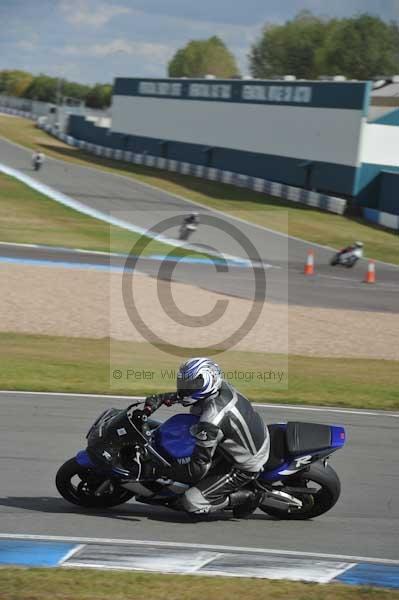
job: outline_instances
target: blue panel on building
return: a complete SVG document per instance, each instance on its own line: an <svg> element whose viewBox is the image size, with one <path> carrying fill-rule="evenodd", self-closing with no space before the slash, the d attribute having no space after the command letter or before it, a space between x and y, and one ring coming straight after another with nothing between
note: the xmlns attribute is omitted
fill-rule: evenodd
<svg viewBox="0 0 399 600"><path fill-rule="evenodd" d="M385 212L399 215L399 168L397 172L387 171L382 171L380 177L379 211Z"/></svg>
<svg viewBox="0 0 399 600"><path fill-rule="evenodd" d="M334 82L288 81L248 80L244 81L192 79L186 80L180 79L160 79L116 78L112 94L117 95L166 98L178 100L189 100L217 102L233 102L255 104L314 107L361 110L365 114L368 107L371 82Z"/></svg>
<svg viewBox="0 0 399 600"><path fill-rule="evenodd" d="M354 193L360 206L365 206L389 213L398 214L399 206L399 167L386 166L377 164L363 163L357 173Z"/></svg>
<svg viewBox="0 0 399 600"><path fill-rule="evenodd" d="M397 108L372 121L373 123L387 125L395 126L399 126L399 108Z"/></svg>

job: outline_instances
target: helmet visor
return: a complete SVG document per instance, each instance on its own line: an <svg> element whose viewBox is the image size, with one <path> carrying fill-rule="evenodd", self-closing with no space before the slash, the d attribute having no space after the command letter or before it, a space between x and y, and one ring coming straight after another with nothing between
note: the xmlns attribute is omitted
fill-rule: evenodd
<svg viewBox="0 0 399 600"><path fill-rule="evenodd" d="M186 397L191 396L195 393L203 389L204 383L204 379L202 375L199 376L194 379L192 379L186 376L178 374L180 375L177 378L177 391L180 397Z"/></svg>

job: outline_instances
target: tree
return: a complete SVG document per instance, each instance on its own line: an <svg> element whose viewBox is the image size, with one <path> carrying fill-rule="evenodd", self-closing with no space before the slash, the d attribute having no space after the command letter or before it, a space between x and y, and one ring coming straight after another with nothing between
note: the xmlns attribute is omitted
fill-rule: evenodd
<svg viewBox="0 0 399 600"><path fill-rule="evenodd" d="M27 72L16 70L5 70L0 72L0 93L20 97L54 103L63 98L73 98L78 100L85 101L87 106L95 108L105 108L110 106L112 97L112 85L108 84L97 84L92 87L91 86L69 81L65 79L44 75L34 76Z"/></svg>
<svg viewBox="0 0 399 600"><path fill-rule="evenodd" d="M206 40L192 40L183 48L178 50L169 63L168 68L168 75L171 77L203 77L208 74L221 78L229 78L239 76L239 71L234 57L219 37L213 36Z"/></svg>
<svg viewBox="0 0 399 600"><path fill-rule="evenodd" d="M379 18L364 14L348 19L337 19L327 20L318 18L307 11L302 11L293 20L282 25L265 27L261 36L253 45L249 55L250 69L253 76L263 78L292 74L299 78L313 79L323 75L344 75L348 78L367 79L380 75L389 75L399 71L399 29L396 23L387 24Z"/></svg>
<svg viewBox="0 0 399 600"><path fill-rule="evenodd" d="M58 83L58 79L47 76L43 74L38 75L40 76L34 77L32 82L27 89L24 97L34 100L55 103L57 100Z"/></svg>
<svg viewBox="0 0 399 600"><path fill-rule="evenodd" d="M89 92L86 97L86 106L93 108L101 109L109 107L111 103L112 93L112 86L108 84L96 84Z"/></svg>
<svg viewBox="0 0 399 600"><path fill-rule="evenodd" d="M291 21L283 25L266 26L259 40L255 42L250 51L249 58L251 75L258 78L266 78L291 74L299 78L312 79L317 78L320 73L315 60L317 50L323 43L328 30L332 23L318 18L307 11L302 11Z"/></svg>
<svg viewBox="0 0 399 600"><path fill-rule="evenodd" d="M22 97L32 81L33 77L32 75L24 71L16 70L6 70L1 72L0 73L0 93L3 93L12 96Z"/></svg>
<svg viewBox="0 0 399 600"><path fill-rule="evenodd" d="M365 80L381 75L391 75L398 72L399 66L398 43L399 39L397 25L384 23L380 18L365 14L356 17L337 21L327 34L323 47L317 51L317 62L321 71L328 74L341 74L349 78Z"/></svg>
<svg viewBox="0 0 399 600"><path fill-rule="evenodd" d="M85 100L87 96L91 89L90 86L68 81L66 80L62 80L59 87L61 96L66 97L75 98L79 100Z"/></svg>

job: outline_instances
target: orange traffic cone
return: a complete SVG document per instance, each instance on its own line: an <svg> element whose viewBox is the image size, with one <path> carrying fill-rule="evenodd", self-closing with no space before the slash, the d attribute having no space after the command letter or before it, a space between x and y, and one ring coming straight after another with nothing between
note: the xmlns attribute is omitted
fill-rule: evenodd
<svg viewBox="0 0 399 600"><path fill-rule="evenodd" d="M305 262L304 273L306 275L314 275L314 254L313 250L308 250L306 264Z"/></svg>
<svg viewBox="0 0 399 600"><path fill-rule="evenodd" d="M369 260L368 267L364 281L366 283L375 283L376 279L375 268L375 261L373 260Z"/></svg>

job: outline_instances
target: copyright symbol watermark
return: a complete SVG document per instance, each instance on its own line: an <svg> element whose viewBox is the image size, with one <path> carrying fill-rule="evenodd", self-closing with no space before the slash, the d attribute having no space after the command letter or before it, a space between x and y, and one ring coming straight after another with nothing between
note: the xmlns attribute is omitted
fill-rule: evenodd
<svg viewBox="0 0 399 600"><path fill-rule="evenodd" d="M167 352L180 357L188 353L195 355L216 355L237 345L249 332L255 328L261 315L266 295L266 274L261 257L254 243L235 225L219 216L204 212L201 216L197 239L201 239L201 229L206 230L208 237L217 240L223 237L224 243L230 238L230 245L235 248L240 248L241 263L223 254L209 244L202 244L197 246L203 258L199 259L194 250L188 252L187 256L176 256L176 248L168 248L167 253L157 259L157 273L151 273L157 277L157 298L159 305L156 316L158 321L163 319L175 326L176 334L173 341L155 326L155 319L143 316L137 301L135 286L133 280L140 260L154 239L181 225L182 216L171 216L160 221L147 232L147 236L140 237L131 249L124 265L122 277L122 297L125 310L132 325L146 341L163 351L167 346ZM217 283L218 278L227 277L232 269L240 269L240 275L235 275L232 285L237 287L237 294L231 293L240 297L240 286L252 287L253 291L249 309L245 317L241 321L236 317L228 319L228 310L231 300L227 295L217 299L209 312L194 316L181 310L174 300L172 282L176 280L176 270L183 264L190 270L191 282L204 281L203 287L212 280ZM180 327L191 329L190 344L186 342L178 343ZM206 341L206 328L218 333L218 339L210 343ZM113 379L121 378L114 374L119 370L114 370ZM196 344L200 337L204 344ZM246 281L251 277L251 286ZM226 317L229 322L226 327ZM150 297L147 304L151 304Z"/></svg>
<svg viewBox="0 0 399 600"><path fill-rule="evenodd" d="M112 378L118 380L122 378L123 376L123 375L122 371L118 369L114 369L112 372Z"/></svg>

